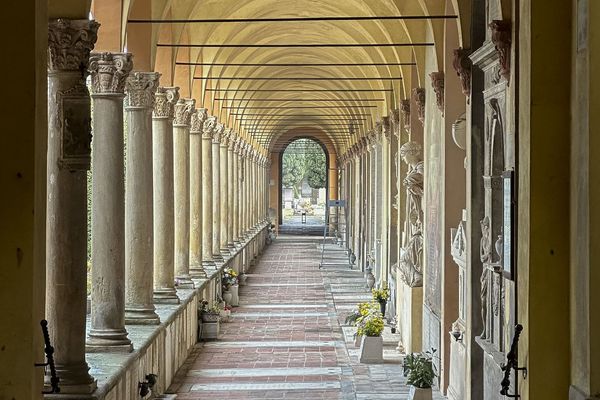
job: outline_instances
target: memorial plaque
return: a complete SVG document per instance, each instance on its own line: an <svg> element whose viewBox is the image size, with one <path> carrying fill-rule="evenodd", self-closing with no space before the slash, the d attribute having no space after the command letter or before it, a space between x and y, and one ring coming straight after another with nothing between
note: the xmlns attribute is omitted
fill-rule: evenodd
<svg viewBox="0 0 600 400"><path fill-rule="evenodd" d="M58 111L57 116L61 129L61 150L58 162L61 168L71 170L86 170L90 169L91 137L90 98L86 87L82 84L78 84L71 89L57 92Z"/></svg>

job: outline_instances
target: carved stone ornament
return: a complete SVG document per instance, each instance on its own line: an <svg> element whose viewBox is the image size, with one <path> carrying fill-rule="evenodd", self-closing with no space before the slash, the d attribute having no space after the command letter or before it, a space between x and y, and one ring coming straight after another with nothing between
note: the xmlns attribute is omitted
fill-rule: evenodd
<svg viewBox="0 0 600 400"><path fill-rule="evenodd" d="M433 72L429 75L431 79L432 83L432 87L436 96L436 104L438 108L443 114L444 110L444 72Z"/></svg>
<svg viewBox="0 0 600 400"><path fill-rule="evenodd" d="M400 101L400 110L402 114L402 121L403 127L406 132L410 132L410 114L411 112L410 99L404 99Z"/></svg>
<svg viewBox="0 0 600 400"><path fill-rule="evenodd" d="M125 104L127 108L143 108L152 109L154 104L156 91L158 86L160 74L156 72L133 72L127 77L125 90L127 95Z"/></svg>
<svg viewBox="0 0 600 400"><path fill-rule="evenodd" d="M400 110L398 109L390 109L388 119L389 131L394 135L399 138L400 132Z"/></svg>
<svg viewBox="0 0 600 400"><path fill-rule="evenodd" d="M58 160L58 164L60 168L68 170L89 170L90 166L91 140L91 126L89 93L87 88L83 82L82 82L67 90L57 92L56 96L57 108L58 111L55 117L59 123L56 125L60 127L61 143L60 155Z"/></svg>
<svg viewBox="0 0 600 400"><path fill-rule="evenodd" d="M202 135L204 139L212 139L212 135L215 128L217 124L217 117L213 116L208 116L204 122L203 125L202 131Z"/></svg>
<svg viewBox="0 0 600 400"><path fill-rule="evenodd" d="M382 118L382 133L385 137L389 139L391 131L392 131L391 118L390 116L386 116Z"/></svg>
<svg viewBox="0 0 600 400"><path fill-rule="evenodd" d="M153 118L173 118L174 114L174 106L179 99L179 87L158 87L155 96L155 101L153 111Z"/></svg>
<svg viewBox="0 0 600 400"><path fill-rule="evenodd" d="M424 123L425 117L425 89L423 88L414 88L413 91L413 97L417 107L417 114L418 118L421 123Z"/></svg>
<svg viewBox="0 0 600 400"><path fill-rule="evenodd" d="M472 62L469 56L471 54L471 50L469 49L458 48L453 51L454 58L453 59L453 66L459 78L461 83L462 93L469 99L470 95L471 85L471 72Z"/></svg>
<svg viewBox="0 0 600 400"><path fill-rule="evenodd" d="M197 111L191 115L190 128L190 134L198 134L202 133L202 128L205 121L207 117L207 108L200 108L195 110Z"/></svg>
<svg viewBox="0 0 600 400"><path fill-rule="evenodd" d="M220 123L217 123L214 130L213 131L212 139L213 143L220 143L222 135L223 135L225 128L224 124Z"/></svg>
<svg viewBox="0 0 600 400"><path fill-rule="evenodd" d="M195 108L195 100L189 99L180 98L174 106L174 113L173 126L189 126L191 121L191 116Z"/></svg>
<svg viewBox="0 0 600 400"><path fill-rule="evenodd" d="M500 75L508 81L510 77L510 65L511 35L511 22L507 20L494 20L488 25L492 31L491 40L494 45L499 57L500 71L499 70Z"/></svg>
<svg viewBox="0 0 600 400"><path fill-rule="evenodd" d="M234 130L231 130L229 136L230 140L229 141L228 150L230 151L234 151L235 153L235 147L237 139L237 136Z"/></svg>
<svg viewBox="0 0 600 400"><path fill-rule="evenodd" d="M81 71L82 75L86 75L87 71L90 53L94 46L97 39L97 32L100 24L95 21L83 20L55 19L48 22L48 71Z"/></svg>
<svg viewBox="0 0 600 400"><path fill-rule="evenodd" d="M233 150L236 155L239 155L240 153L241 145L241 141L242 141L241 137L237 136L235 139L234 143Z"/></svg>
<svg viewBox="0 0 600 400"><path fill-rule="evenodd" d="M105 53L92 53L90 56L89 70L91 77L92 91L93 95L111 95L124 93L125 81L133 66L132 59L132 55L128 53Z"/></svg>
<svg viewBox="0 0 600 400"><path fill-rule="evenodd" d="M422 205L423 191L424 164L422 160L422 148L420 144L416 142L407 142L400 148L399 153L403 160L409 167L402 185L406 187L406 211L403 235L403 240L399 265L399 270L401 275L401 279L410 287L418 287L423 286L423 237L422 233L423 219L423 209Z"/></svg>

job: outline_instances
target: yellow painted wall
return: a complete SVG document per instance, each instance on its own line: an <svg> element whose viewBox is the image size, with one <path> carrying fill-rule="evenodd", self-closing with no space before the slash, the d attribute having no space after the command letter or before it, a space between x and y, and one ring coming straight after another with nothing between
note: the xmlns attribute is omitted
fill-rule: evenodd
<svg viewBox="0 0 600 400"><path fill-rule="evenodd" d="M520 99L518 131L519 192L518 201L518 320L525 327L519 346L520 364L528 367L528 378L519 382L523 399L568 399L570 352L569 329L569 243L567 239L569 230L569 178L570 84L566 77L570 76L571 32L570 20L571 4L562 0L534 0L520 3L519 56L518 94Z"/></svg>
<svg viewBox="0 0 600 400"><path fill-rule="evenodd" d="M6 40L3 48L13 61L2 63L3 75L6 79L3 87L8 95L3 97L3 132L0 136L0 184L3 190L0 205L0 399L19 400L41 398L43 368L34 368L33 363L43 361L43 342L39 322L43 318L45 291L45 205L47 121L46 100L47 95L46 66L47 38L47 2L34 0L26 0L12 3L0 15L0 32L4 38L13 38L18 34L18 40Z"/></svg>

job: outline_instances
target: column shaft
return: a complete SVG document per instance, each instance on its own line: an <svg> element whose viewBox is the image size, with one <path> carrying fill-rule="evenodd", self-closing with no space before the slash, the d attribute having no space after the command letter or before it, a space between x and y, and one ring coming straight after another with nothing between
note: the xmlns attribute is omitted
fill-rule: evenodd
<svg viewBox="0 0 600 400"><path fill-rule="evenodd" d="M153 305L153 213L152 160L152 112L154 97L160 74L154 73L135 72L130 75L126 82L127 98L126 108L128 121L126 182L125 199L125 244L126 274L125 278L126 288L125 323L130 324L159 324L160 320Z"/></svg>
<svg viewBox="0 0 600 400"><path fill-rule="evenodd" d="M231 252L234 247L234 212L235 214L234 203L235 183L234 174L235 157L234 150L235 138L232 131L229 138L228 155L227 178L228 184L228 194L227 199L228 203L227 224L227 245Z"/></svg>
<svg viewBox="0 0 600 400"><path fill-rule="evenodd" d="M173 138L174 152L174 171L175 235L174 245L175 247L175 274L178 287L193 288L193 284L189 272L190 222L190 205L189 174L190 164L189 157L190 133L189 128L191 116L194 110L195 101L191 99L179 99L175 107L175 112L173 124L174 140Z"/></svg>
<svg viewBox="0 0 600 400"><path fill-rule="evenodd" d="M190 234L190 275L195 278L206 278L206 273L202 266L202 181L201 177L202 173L202 126L207 116L207 109L199 109L192 115L190 131Z"/></svg>
<svg viewBox="0 0 600 400"><path fill-rule="evenodd" d="M87 351L133 351L124 325L125 283L124 193L123 126L123 104L125 80L132 67L131 55L124 53L101 53L90 56L90 68L92 83L94 134L92 144L93 167L92 182L92 299L91 328L87 342Z"/></svg>
<svg viewBox="0 0 600 400"><path fill-rule="evenodd" d="M224 130L224 125L218 122L214 131L213 130L212 153L212 208L213 212L212 217L213 232L212 239L212 248L213 258L222 262L223 258L220 250L221 228L221 192L220 188L221 184L220 153L220 144L221 136Z"/></svg>
<svg viewBox="0 0 600 400"><path fill-rule="evenodd" d="M213 174L212 151L212 134L216 124L216 117L211 116L207 118L203 125L202 142L202 224L202 262L205 268L214 268L215 264L214 262L212 249L213 223L213 208L212 204L213 198L212 189L213 185L212 180Z"/></svg>
<svg viewBox="0 0 600 400"><path fill-rule="evenodd" d="M91 126L83 124L73 131L65 128L67 121L90 121L90 96L85 84L85 77L79 69L80 64L87 66L90 52L96 40L97 22L87 20L55 20L49 22L48 51L48 117L47 184L46 265L46 314L51 340L55 350L55 364L63 393L89 394L95 390L96 382L88 372L89 368L85 358L85 347L87 255L87 172L90 166ZM74 95L81 100L67 109L60 99L69 94ZM77 147L61 149L69 139L76 143ZM72 58L56 57L67 52ZM83 31L85 36L76 34Z"/></svg>
<svg viewBox="0 0 600 400"><path fill-rule="evenodd" d="M225 135L221 140L219 149L220 153L220 201L221 206L220 215L220 250L224 255L228 250L227 244L228 242L228 217L229 211L228 206L229 202L228 193L228 139Z"/></svg>
<svg viewBox="0 0 600 400"><path fill-rule="evenodd" d="M159 87L156 94L153 118L153 189L154 245L153 249L154 259L154 303L172 303L176 304L180 302L174 286L175 279L174 266L174 196L173 169L174 165L173 158L173 129L172 122L174 110L174 104L179 100L178 87Z"/></svg>
<svg viewBox="0 0 600 400"><path fill-rule="evenodd" d="M233 211L232 215L233 233L234 242L238 244L240 240L239 229L239 217L240 209L239 204L240 188L239 181L240 177L239 170L239 137L236 141L234 149L233 158Z"/></svg>

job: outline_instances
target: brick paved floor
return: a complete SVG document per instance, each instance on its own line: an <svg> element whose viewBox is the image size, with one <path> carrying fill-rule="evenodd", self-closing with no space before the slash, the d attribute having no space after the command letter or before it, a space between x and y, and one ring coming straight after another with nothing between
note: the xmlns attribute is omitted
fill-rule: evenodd
<svg viewBox="0 0 600 400"><path fill-rule="evenodd" d="M401 369L401 357L395 349L399 337L390 333L387 327L384 337L384 364L358 364L358 349L353 346L353 327L343 326L344 319L360 300L371 298L365 288L362 273L340 265L319 270L320 252L318 239L306 237L280 236L266 251L248 276L247 285L240 287L240 306L234 309L230 322L221 324L221 335L218 341L199 343L176 376L167 393L177 393L177 399L362 399L367 400L390 399L407 400L408 391ZM443 399L437 394L434 399Z"/></svg>

